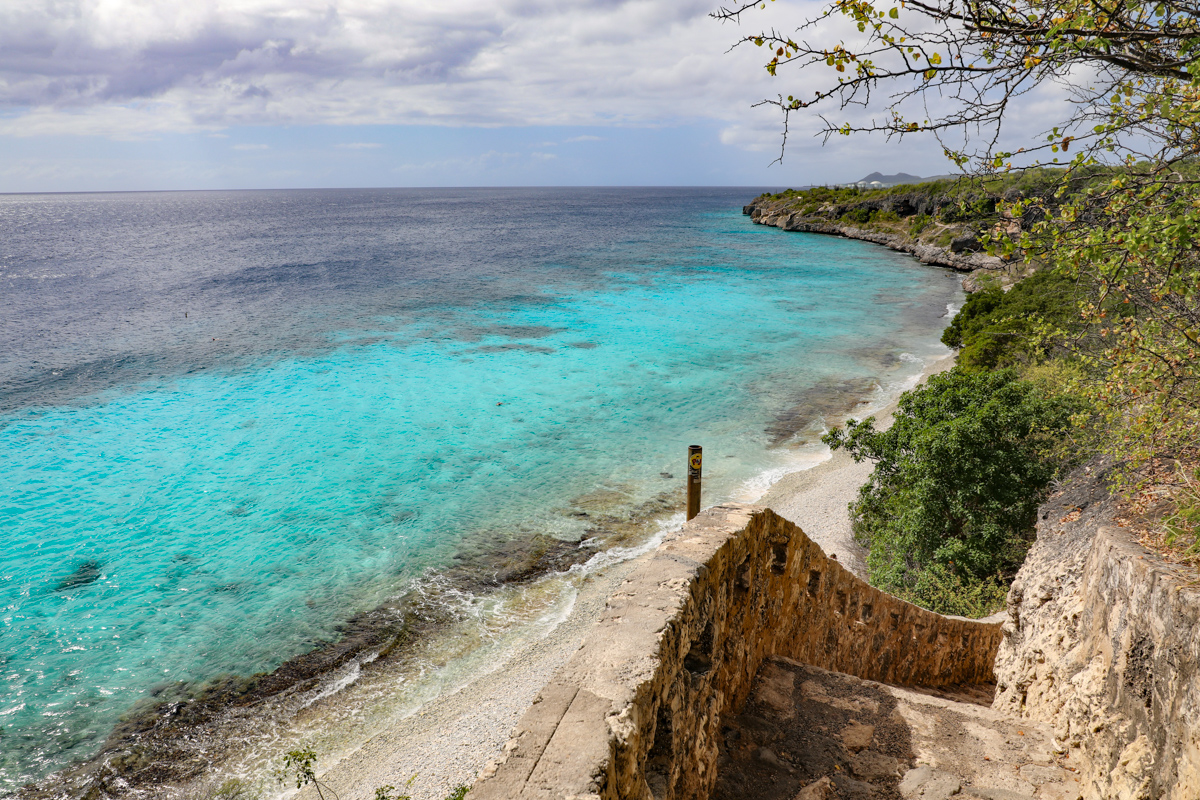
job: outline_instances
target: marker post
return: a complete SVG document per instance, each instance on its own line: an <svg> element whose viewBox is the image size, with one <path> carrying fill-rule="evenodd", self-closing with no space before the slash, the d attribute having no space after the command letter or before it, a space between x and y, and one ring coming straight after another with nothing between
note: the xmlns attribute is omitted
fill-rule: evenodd
<svg viewBox="0 0 1200 800"><path fill-rule="evenodd" d="M700 497L702 466L702 447L698 445L690 445L688 449L687 507L686 519L690 520L698 514L700 509Z"/></svg>

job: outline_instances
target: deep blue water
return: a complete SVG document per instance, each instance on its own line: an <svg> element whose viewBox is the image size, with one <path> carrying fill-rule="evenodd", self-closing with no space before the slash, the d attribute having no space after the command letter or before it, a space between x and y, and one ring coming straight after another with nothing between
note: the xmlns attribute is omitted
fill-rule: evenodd
<svg viewBox="0 0 1200 800"><path fill-rule="evenodd" d="M845 378L871 379L893 392L943 349L936 339L960 293L954 276L869 244L755 226L739 212L757 189L456 189L0 196L0 793L95 751L122 712L161 684L264 671L334 635L336 624L395 595L420 574L447 563L465 536L581 535L584 524L569 512L580 496L603 489L636 504L678 484L688 443L706 446L706 504L746 491L758 475L794 464L802 447L768 432L780 411L801 405L814 387Z"/></svg>

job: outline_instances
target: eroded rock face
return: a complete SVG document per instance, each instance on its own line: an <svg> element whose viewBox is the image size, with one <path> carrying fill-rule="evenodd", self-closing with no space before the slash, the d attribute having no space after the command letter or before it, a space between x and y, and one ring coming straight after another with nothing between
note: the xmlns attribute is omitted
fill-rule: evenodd
<svg viewBox="0 0 1200 800"><path fill-rule="evenodd" d="M787 201L772 201L763 197L744 207L742 211L756 223L780 228L784 230L837 235L868 241L914 255L923 263L948 267L965 272L984 271L988 273L1004 273L1009 266L1003 259L980 252L982 247L974 236L960 237L958 246L943 247L921 242L909 236L865 229L842 222L838 218L845 209L830 206L825 215L807 215L793 211ZM903 216L913 213L931 213L934 209L921 210L907 205L902 199L895 208L880 206L879 210L890 210ZM970 281L970 286L976 286L977 281ZM860 205L871 206L870 201Z"/></svg>
<svg viewBox="0 0 1200 800"><path fill-rule="evenodd" d="M1059 748L1080 762L1084 797L1094 798L1194 800L1200 797L1200 593L1192 580L1136 544L1126 532L1115 526L1101 469L1076 472L1063 491L1043 504L1037 541L1011 589L1004 635L996 663L998 711L1052 723Z"/></svg>
<svg viewBox="0 0 1200 800"><path fill-rule="evenodd" d="M982 682L992 679L992 660L1000 639L999 625L943 617L900 601L867 585L822 552L798 527L771 511L736 503L710 508L669 538L609 599L606 612L576 654L552 679L518 726L502 760L488 767L470 795L476 800L523 798L636 798L640 800L709 797L716 780L722 713L741 707L754 686L754 677L765 658L775 655L872 680L931 686ZM847 724L843 740L848 751L859 748L851 763L866 776L885 767L865 746L880 734ZM788 708L795 688L783 674L759 687L762 702ZM755 756L768 761L780 755L769 749Z"/></svg>

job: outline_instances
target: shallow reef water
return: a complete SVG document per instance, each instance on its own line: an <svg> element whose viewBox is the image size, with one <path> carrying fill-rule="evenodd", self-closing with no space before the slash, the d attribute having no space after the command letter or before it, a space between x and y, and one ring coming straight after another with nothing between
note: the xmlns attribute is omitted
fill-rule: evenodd
<svg viewBox="0 0 1200 800"><path fill-rule="evenodd" d="M528 592L517 605L476 600L489 590L643 541L679 508L687 444L705 447L705 503L754 496L767 476L820 459L819 431L910 386L925 361L946 352L937 341L948 306L962 297L955 276L867 243L755 227L739 210L759 190L724 189L526 189L222 192L0 196L0 277L6 304L0 342L0 794L96 753L133 707L188 693L224 697L240 681L373 630L370 616L415 600L457 608L450 617L516 614L539 620L560 601Z"/></svg>

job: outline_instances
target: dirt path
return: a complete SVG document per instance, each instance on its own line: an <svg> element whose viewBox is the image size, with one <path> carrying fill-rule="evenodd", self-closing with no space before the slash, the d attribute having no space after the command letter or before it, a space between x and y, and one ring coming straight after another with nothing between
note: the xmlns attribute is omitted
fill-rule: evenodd
<svg viewBox="0 0 1200 800"><path fill-rule="evenodd" d="M1048 728L1025 721L1018 723L991 709L992 686L964 687L954 691L932 691L893 687L811 667L778 657L765 661L757 676L754 693L741 713L724 721L718 786L713 800L732 800L751 797L767 800L946 800L953 797L987 800L1077 800L1080 786L1068 758L1060 754Z"/></svg>

